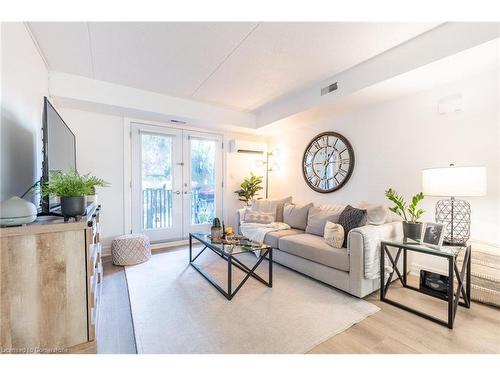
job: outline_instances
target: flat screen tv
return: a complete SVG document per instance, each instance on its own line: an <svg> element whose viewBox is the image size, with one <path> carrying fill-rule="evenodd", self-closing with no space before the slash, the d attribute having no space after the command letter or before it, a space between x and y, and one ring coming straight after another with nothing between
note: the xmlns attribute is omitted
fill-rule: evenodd
<svg viewBox="0 0 500 375"><path fill-rule="evenodd" d="M42 173L41 183L43 184L49 181L51 172L59 170L67 173L71 168L76 168L76 139L74 134L59 114L46 97L44 97L43 116L43 126L42 130L43 140L43 150ZM59 205L53 197L41 197L41 213L48 214L58 209Z"/></svg>

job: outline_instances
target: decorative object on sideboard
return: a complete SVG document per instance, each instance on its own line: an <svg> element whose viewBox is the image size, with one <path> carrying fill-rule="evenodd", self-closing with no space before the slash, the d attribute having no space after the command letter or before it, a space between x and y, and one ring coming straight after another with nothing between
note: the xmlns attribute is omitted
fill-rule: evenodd
<svg viewBox="0 0 500 375"><path fill-rule="evenodd" d="M265 198L268 199L269 195L269 172L279 171L279 165L277 161L271 159L277 158L280 154L279 148L274 150L263 153L265 154L265 160L261 159L257 159L257 166L261 167L265 166L266 170L265 169L266 174L265 179L266 183L265 192Z"/></svg>
<svg viewBox="0 0 500 375"><path fill-rule="evenodd" d="M211 238L216 241L222 238L222 227L219 217L218 219L217 217L213 219L213 221L211 229Z"/></svg>
<svg viewBox="0 0 500 375"><path fill-rule="evenodd" d="M37 211L36 207L33 203L19 197L15 196L8 199L0 204L0 226L16 226L30 223L36 220L37 215Z"/></svg>
<svg viewBox="0 0 500 375"><path fill-rule="evenodd" d="M440 223L425 223L423 228L420 242L423 244L433 248L440 248L443 242L445 231L444 225Z"/></svg>
<svg viewBox="0 0 500 375"><path fill-rule="evenodd" d="M410 204L408 205L403 196L398 194L394 189L390 188L384 192L386 196L396 206L388 208L403 219L403 231L404 241L410 239L419 242L421 239L423 228L423 223L418 221L425 211L418 206L419 203L424 197L423 193L421 192L413 196Z"/></svg>
<svg viewBox="0 0 500 375"><path fill-rule="evenodd" d="M470 204L464 200L456 199L456 197L473 197L486 195L486 167L457 167L452 164L448 167L425 169L422 172L422 184L424 193L429 196L446 197L451 198L440 200L436 203L435 220L445 225L445 229L444 242L448 244L457 245L465 244L470 236L470 217L471 213Z"/></svg>
<svg viewBox="0 0 500 375"><path fill-rule="evenodd" d="M99 186L104 187L111 186L105 181L89 174L81 175L73 168L67 173L59 171L52 171L49 181L42 185L42 196L58 196L61 200L61 213L66 223L72 216L77 221L85 213L87 205L87 195L95 194L95 188Z"/></svg>
<svg viewBox="0 0 500 375"><path fill-rule="evenodd" d="M240 185L240 189L235 191L239 198L239 201L244 202L245 206L249 206L252 201L258 193L259 191L263 189L261 185L262 185L262 177L256 176L252 173L251 173L250 177L245 177L243 181L242 181Z"/></svg>
<svg viewBox="0 0 500 375"><path fill-rule="evenodd" d="M310 188L319 193L329 193L338 190L346 184L352 174L354 167L354 152L350 143L345 137L338 133L334 132L324 132L313 138L307 146L303 156L303 163L302 167L304 179Z"/></svg>

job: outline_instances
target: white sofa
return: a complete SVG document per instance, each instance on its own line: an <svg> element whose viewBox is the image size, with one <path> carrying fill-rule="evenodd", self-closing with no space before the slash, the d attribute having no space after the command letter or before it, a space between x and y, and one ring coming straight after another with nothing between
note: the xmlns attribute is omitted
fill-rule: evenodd
<svg viewBox="0 0 500 375"><path fill-rule="evenodd" d="M302 228L294 228L267 233L263 241L273 247L273 261L353 295L361 298L379 289L380 285L379 271L380 240L402 238L402 225L400 221L393 221L378 225L367 225L353 229L348 233L347 242L347 248L334 248L327 244L322 236L305 232L306 224L298 225ZM243 211L239 209L237 222L241 224ZM370 254L365 254L365 251L370 251Z"/></svg>

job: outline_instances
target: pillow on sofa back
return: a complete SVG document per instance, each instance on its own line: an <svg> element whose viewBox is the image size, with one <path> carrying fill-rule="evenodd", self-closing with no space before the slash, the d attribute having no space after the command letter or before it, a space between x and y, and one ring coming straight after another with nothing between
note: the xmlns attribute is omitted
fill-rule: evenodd
<svg viewBox="0 0 500 375"><path fill-rule="evenodd" d="M371 204L367 202L363 201L356 206L361 209L365 209L367 212L367 225L381 225L387 222L387 219L389 215L390 211L388 208L383 205Z"/></svg>
<svg viewBox="0 0 500 375"><path fill-rule="evenodd" d="M343 247L347 247L347 239L349 231L352 229L365 225L367 216L367 211L363 209L358 209L349 205L341 212L338 222L344 229L344 236Z"/></svg>
<svg viewBox="0 0 500 375"><path fill-rule="evenodd" d="M257 200L253 200L252 205L252 209L256 211L267 212L275 212L275 222L283 222L283 210L285 205L292 203L292 197L291 196L276 200L267 199Z"/></svg>
<svg viewBox="0 0 500 375"><path fill-rule="evenodd" d="M307 220L307 225L305 229L307 233L313 234L321 236L324 234L325 225L327 221L337 223L340 215L345 207L343 206L335 206L331 205L326 209L322 207L311 207L309 210Z"/></svg>
<svg viewBox="0 0 500 375"><path fill-rule="evenodd" d="M284 222L289 225L293 228L304 230L306 226L307 222L308 211L314 204L310 203L305 205L288 204L284 206L283 216L284 218Z"/></svg>
<svg viewBox="0 0 500 375"><path fill-rule="evenodd" d="M244 219L242 220L246 223L252 223L269 224L275 221L275 214L272 212L267 212L257 211L253 209L246 209L244 215Z"/></svg>

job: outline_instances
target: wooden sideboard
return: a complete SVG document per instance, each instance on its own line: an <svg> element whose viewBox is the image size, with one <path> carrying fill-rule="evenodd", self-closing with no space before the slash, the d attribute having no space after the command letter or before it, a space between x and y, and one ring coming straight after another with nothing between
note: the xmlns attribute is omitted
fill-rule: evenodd
<svg viewBox="0 0 500 375"><path fill-rule="evenodd" d="M40 217L34 222L25 226L0 228L0 353L69 353L80 352L95 353L97 349L97 326L100 292L103 275L102 271L99 216L101 206L89 205L86 215L77 222L65 222L59 217Z"/></svg>

